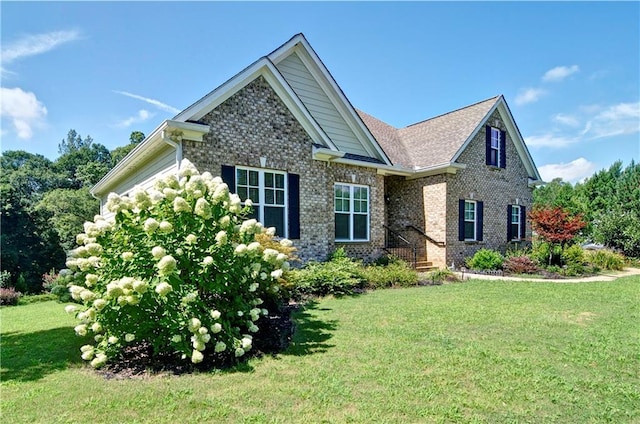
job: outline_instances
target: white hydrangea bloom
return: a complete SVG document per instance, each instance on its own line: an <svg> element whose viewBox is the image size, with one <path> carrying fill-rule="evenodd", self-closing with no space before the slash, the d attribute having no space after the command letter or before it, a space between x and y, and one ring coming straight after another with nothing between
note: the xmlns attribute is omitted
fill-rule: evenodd
<svg viewBox="0 0 640 424"><path fill-rule="evenodd" d="M223 342L221 341L216 343L214 350L217 353L222 352L226 350L226 344Z"/></svg>
<svg viewBox="0 0 640 424"><path fill-rule="evenodd" d="M192 353L191 361L194 363L198 363L202 362L204 358L203 354L199 351L198 350L194 350Z"/></svg>
<svg viewBox="0 0 640 424"><path fill-rule="evenodd" d="M220 246L227 243L227 232L223 230L221 231L220 231L216 234L215 239L218 246Z"/></svg>
<svg viewBox="0 0 640 424"><path fill-rule="evenodd" d="M172 286L166 282L162 282L156 286L155 290L158 294L162 296L166 296L167 294L173 290Z"/></svg>
<svg viewBox="0 0 640 424"><path fill-rule="evenodd" d="M121 258L125 261L129 261L133 260L134 256L133 252L128 251L121 253Z"/></svg>
<svg viewBox="0 0 640 424"><path fill-rule="evenodd" d="M126 333L128 334L125 334L125 341L128 342L133 342L131 341L135 340L135 335L130 333Z"/></svg>
<svg viewBox="0 0 640 424"><path fill-rule="evenodd" d="M143 225L144 231L149 234L154 232L158 228L160 224L159 225L158 221L153 218L149 218L147 219L146 219Z"/></svg>
<svg viewBox="0 0 640 424"><path fill-rule="evenodd" d="M163 247L159 246L156 246L152 248L151 252L154 259L159 260L165 256L166 255L166 251Z"/></svg>
<svg viewBox="0 0 640 424"><path fill-rule="evenodd" d="M185 239L188 244L196 244L197 242L197 236L196 236L193 234L188 234Z"/></svg>
<svg viewBox="0 0 640 424"><path fill-rule="evenodd" d="M210 204L205 198L201 197L197 199L194 211L195 214L202 217L202 218L207 219L211 218L212 214L212 210Z"/></svg>
<svg viewBox="0 0 640 424"><path fill-rule="evenodd" d="M176 260L170 255L165 255L158 263L158 268L160 275L168 275L175 271L177 264Z"/></svg>
<svg viewBox="0 0 640 424"><path fill-rule="evenodd" d="M191 208L187 202L183 197L179 196L175 198L173 202L173 206L174 212L178 213L185 212L191 212Z"/></svg>
<svg viewBox="0 0 640 424"><path fill-rule="evenodd" d="M215 320L219 319L221 315L220 311L216 310L212 310L210 313L211 317Z"/></svg>
<svg viewBox="0 0 640 424"><path fill-rule="evenodd" d="M212 333L216 334L222 331L222 325L219 323L215 323L211 328Z"/></svg>
<svg viewBox="0 0 640 424"><path fill-rule="evenodd" d="M173 227L172 224L166 221L162 221L159 226L160 231L161 231L164 233L170 233L173 231Z"/></svg>
<svg viewBox="0 0 640 424"><path fill-rule="evenodd" d="M245 353L245 352L242 348L238 347L235 351L235 355L236 357L240 357L244 355Z"/></svg>

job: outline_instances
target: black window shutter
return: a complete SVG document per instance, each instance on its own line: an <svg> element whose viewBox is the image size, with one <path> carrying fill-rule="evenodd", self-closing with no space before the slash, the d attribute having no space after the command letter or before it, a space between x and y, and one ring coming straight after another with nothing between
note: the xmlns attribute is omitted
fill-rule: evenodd
<svg viewBox="0 0 640 424"><path fill-rule="evenodd" d="M486 128L486 157L486 164L488 165L492 165L491 160L491 127L487 125Z"/></svg>
<svg viewBox="0 0 640 424"><path fill-rule="evenodd" d="M297 174L293 174L289 173L288 176L288 235L289 239L300 239L300 176Z"/></svg>
<svg viewBox="0 0 640 424"><path fill-rule="evenodd" d="M478 241L482 241L483 239L483 202L481 201L477 201L476 204L477 226L476 224L476 240Z"/></svg>
<svg viewBox="0 0 640 424"><path fill-rule="evenodd" d="M460 198L459 203L459 241L464 241L465 237L464 236L464 220L465 204L465 200Z"/></svg>
<svg viewBox="0 0 640 424"><path fill-rule="evenodd" d="M507 208L507 242L511 241L513 239L512 228L512 205L508 205Z"/></svg>
<svg viewBox="0 0 640 424"><path fill-rule="evenodd" d="M524 240L526 237L526 210L525 206L520 206L520 238Z"/></svg>
<svg viewBox="0 0 640 424"><path fill-rule="evenodd" d="M499 167L502 168L506 168L506 132L504 131L500 131L501 135L499 149L500 147L500 162Z"/></svg>
<svg viewBox="0 0 640 424"><path fill-rule="evenodd" d="M229 186L229 190L232 194L236 192L236 186L235 182L236 174L234 166L222 165L221 176L222 180Z"/></svg>

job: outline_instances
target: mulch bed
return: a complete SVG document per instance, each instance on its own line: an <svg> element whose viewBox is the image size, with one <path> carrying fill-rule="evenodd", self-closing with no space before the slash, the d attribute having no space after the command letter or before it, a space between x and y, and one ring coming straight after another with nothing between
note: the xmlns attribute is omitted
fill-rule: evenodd
<svg viewBox="0 0 640 424"><path fill-rule="evenodd" d="M178 375L196 372L206 372L215 369L228 369L252 357L260 357L266 355L273 355L283 351L289 346L294 330L294 323L290 315L299 308L299 304L289 304L281 307L279 311L261 319L259 323L260 330L254 337L252 349L243 357L241 361L228 359L224 360L222 356L205 351L205 360L199 364L193 364L187 359L183 359L178 355L153 355L153 350L150 343L144 342L125 347L119 358L109 362L102 368L95 372L107 379L121 379L140 378L155 375Z"/></svg>

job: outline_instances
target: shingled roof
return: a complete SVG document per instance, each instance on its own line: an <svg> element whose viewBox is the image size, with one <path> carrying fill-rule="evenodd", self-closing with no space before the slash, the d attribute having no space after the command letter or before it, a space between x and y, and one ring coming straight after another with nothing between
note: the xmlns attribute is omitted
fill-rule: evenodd
<svg viewBox="0 0 640 424"><path fill-rule="evenodd" d="M491 111L502 96L496 96L491 98L457 110L399 129L389 125L366 113L358 111L360 117L395 165L399 165L415 169L429 167L451 162L456 154Z"/></svg>

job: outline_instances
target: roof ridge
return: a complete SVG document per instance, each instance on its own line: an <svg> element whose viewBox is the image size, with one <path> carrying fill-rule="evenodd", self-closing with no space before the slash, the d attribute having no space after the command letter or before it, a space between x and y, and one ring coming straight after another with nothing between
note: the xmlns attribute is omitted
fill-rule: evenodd
<svg viewBox="0 0 640 424"><path fill-rule="evenodd" d="M435 119L457 112L461 111L488 101L494 99L498 99L503 95L497 95L475 103L447 112L437 115L433 117L422 120L398 129L401 130L406 129L410 127L416 126Z"/></svg>

